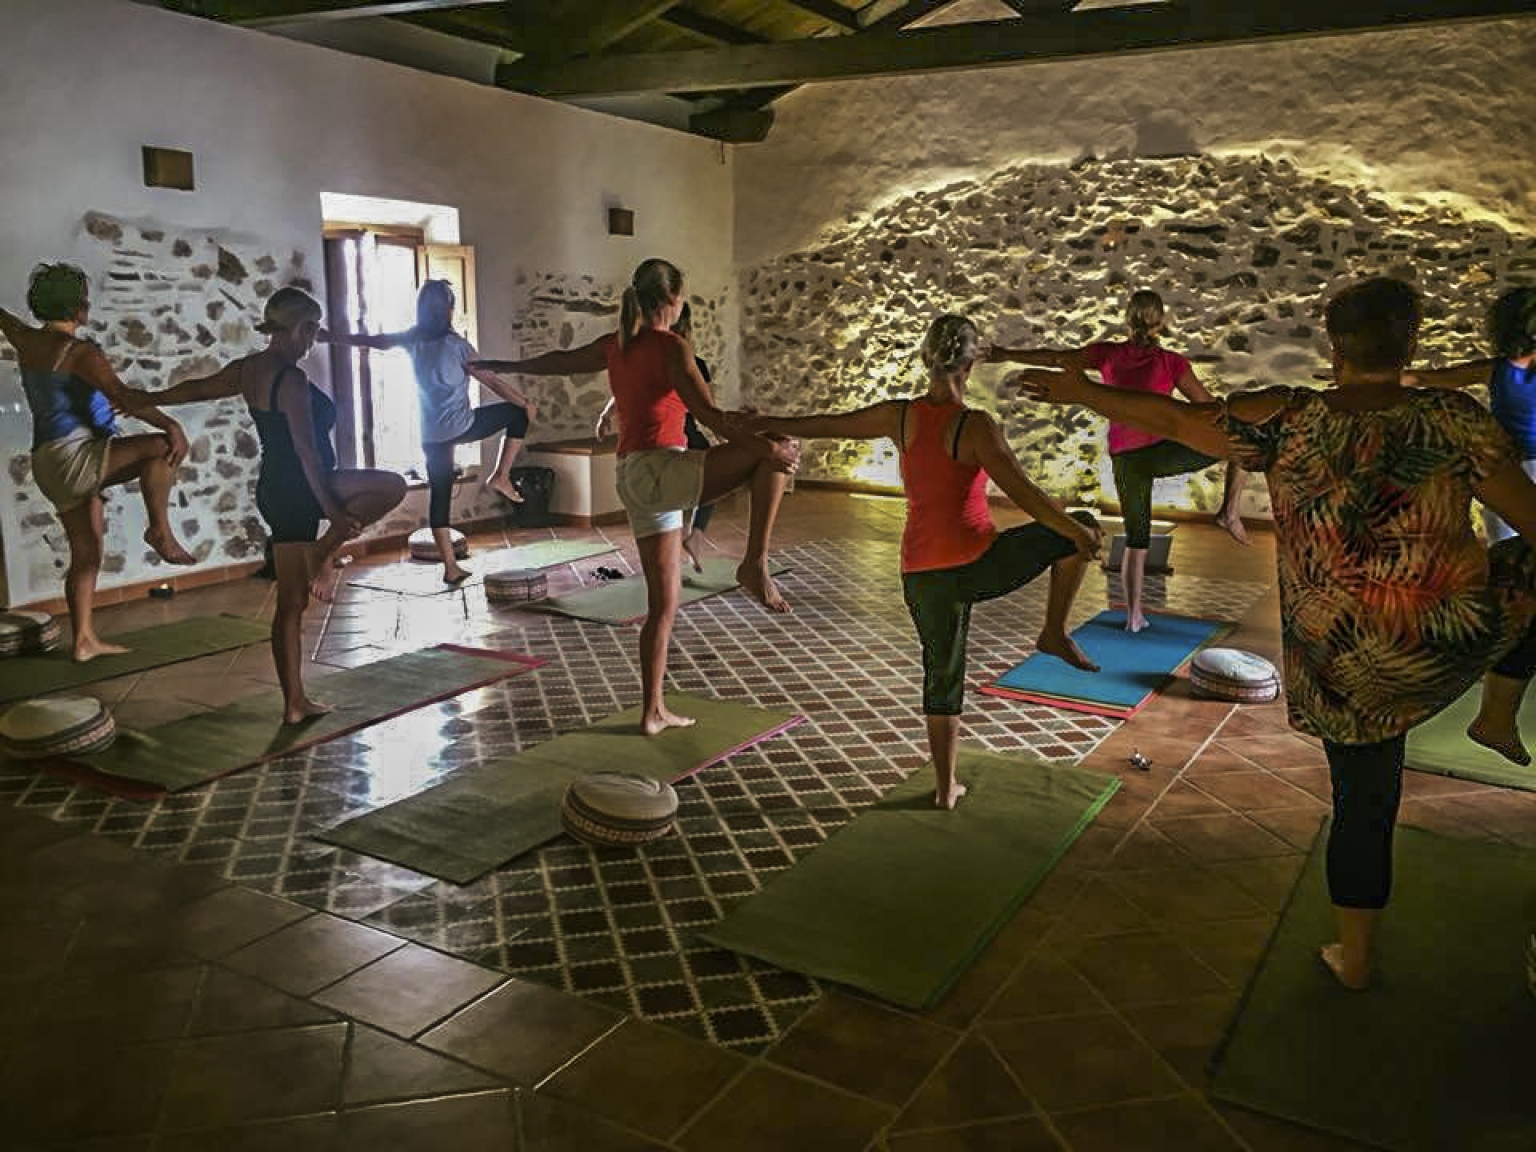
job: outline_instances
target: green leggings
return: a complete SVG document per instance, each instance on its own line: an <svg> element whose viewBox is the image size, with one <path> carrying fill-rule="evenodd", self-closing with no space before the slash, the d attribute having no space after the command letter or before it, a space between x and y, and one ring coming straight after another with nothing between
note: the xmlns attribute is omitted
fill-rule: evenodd
<svg viewBox="0 0 1536 1152"><path fill-rule="evenodd" d="M1125 527L1126 547L1137 549L1150 548L1152 492L1155 479L1202 470L1216 463L1217 459L1172 440L1162 440L1138 449L1112 456L1113 475Z"/></svg>
<svg viewBox="0 0 1536 1152"><path fill-rule="evenodd" d="M1029 523L1001 532L982 556L968 564L956 567L903 574L903 594L921 642L924 675L923 708L924 715L958 715L962 710L969 623L972 603L1003 596L1029 583L1061 559L1075 554L1075 545L1065 537L1038 523ZM1079 511L1071 514L1087 526L1096 523L1089 513Z"/></svg>

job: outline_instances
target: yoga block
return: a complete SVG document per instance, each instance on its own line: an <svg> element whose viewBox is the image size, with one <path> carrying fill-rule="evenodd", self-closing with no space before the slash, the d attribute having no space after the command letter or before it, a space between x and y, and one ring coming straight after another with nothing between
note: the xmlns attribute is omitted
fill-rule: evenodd
<svg viewBox="0 0 1536 1152"><path fill-rule="evenodd" d="M1170 556L1172 536L1163 534L1153 534L1150 539L1145 571L1151 573L1171 571ZM1126 536L1122 533L1116 533L1112 538L1109 553L1104 562L1104 568L1118 571L1122 564L1125 548Z"/></svg>
<svg viewBox="0 0 1536 1152"><path fill-rule="evenodd" d="M436 542L430 528L421 528L411 533L408 542L410 559L421 561L437 561L442 559ZM467 537L457 529L450 529L450 537L455 558L464 560L469 554Z"/></svg>

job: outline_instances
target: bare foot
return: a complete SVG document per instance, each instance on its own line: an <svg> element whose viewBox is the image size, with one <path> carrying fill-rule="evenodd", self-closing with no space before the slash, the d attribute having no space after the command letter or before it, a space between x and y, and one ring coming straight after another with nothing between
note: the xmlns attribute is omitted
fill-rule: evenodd
<svg viewBox="0 0 1536 1152"><path fill-rule="evenodd" d="M124 654L131 650L119 645L107 643L96 637L76 638L73 647L72 658L75 663L85 663L97 657Z"/></svg>
<svg viewBox="0 0 1536 1152"><path fill-rule="evenodd" d="M1363 991L1369 988L1372 979L1369 971L1360 971L1344 961L1342 944L1335 943L1323 947L1320 951L1321 959L1342 986L1352 991Z"/></svg>
<svg viewBox="0 0 1536 1152"><path fill-rule="evenodd" d="M473 571L459 566L452 567L445 567L443 583L450 586L457 586L473 576Z"/></svg>
<svg viewBox="0 0 1536 1152"><path fill-rule="evenodd" d="M755 599L765 606L769 611L781 613L790 611L790 605L778 591L768 572L766 563L754 565L744 561L738 567L735 574L740 585Z"/></svg>
<svg viewBox="0 0 1536 1152"><path fill-rule="evenodd" d="M333 707L309 699L305 697L297 706L285 706L284 715L284 725L297 725L333 711Z"/></svg>
<svg viewBox="0 0 1536 1152"><path fill-rule="evenodd" d="M682 548L688 557L695 572L702 573L703 569L701 561L697 552L697 545L694 540L697 533L691 532L682 539Z"/></svg>
<svg viewBox="0 0 1536 1152"><path fill-rule="evenodd" d="M951 784L947 797L936 789L935 796L935 803L937 807L946 810L953 810L968 790L965 785L957 781Z"/></svg>
<svg viewBox="0 0 1536 1152"><path fill-rule="evenodd" d="M334 591L332 582L323 575L313 578L310 585L310 594L313 599L322 603L334 603Z"/></svg>
<svg viewBox="0 0 1536 1152"><path fill-rule="evenodd" d="M1519 766L1529 766L1533 759L1523 744L1517 731L1497 734L1478 717L1466 730L1467 737L1474 742L1495 751L1506 759Z"/></svg>
<svg viewBox="0 0 1536 1152"><path fill-rule="evenodd" d="M1227 532L1232 539L1241 545L1247 546L1250 541L1240 515L1233 513L1225 515L1217 515L1216 520L1217 525Z"/></svg>
<svg viewBox="0 0 1536 1152"><path fill-rule="evenodd" d="M515 503L524 503L524 497L509 478L493 476L484 483L483 488L493 491L509 501Z"/></svg>
<svg viewBox="0 0 1536 1152"><path fill-rule="evenodd" d="M196 558L184 548L169 530L160 531L150 528L144 534L144 540L165 562L175 565L191 565L197 562Z"/></svg>
<svg viewBox="0 0 1536 1152"><path fill-rule="evenodd" d="M1133 615L1128 613L1126 620L1125 630L1134 634L1146 629L1148 627L1148 623L1144 615L1139 612Z"/></svg>
<svg viewBox="0 0 1536 1152"><path fill-rule="evenodd" d="M1036 650L1055 656L1073 666L1085 671L1096 672L1100 670L1100 666L1089 658L1072 639L1069 635L1060 632L1052 633L1042 631L1036 642Z"/></svg>
<svg viewBox="0 0 1536 1152"><path fill-rule="evenodd" d="M677 715L664 707L658 711L647 713L642 722L642 729L646 735L653 736L669 728L694 726L696 722L694 718Z"/></svg>

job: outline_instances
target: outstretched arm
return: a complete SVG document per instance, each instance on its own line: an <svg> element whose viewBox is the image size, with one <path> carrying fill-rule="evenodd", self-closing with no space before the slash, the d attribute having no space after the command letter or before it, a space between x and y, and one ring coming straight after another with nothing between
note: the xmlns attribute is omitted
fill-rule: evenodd
<svg viewBox="0 0 1536 1152"><path fill-rule="evenodd" d="M980 466L1014 504L1038 522L1074 542L1081 554L1093 556L1100 547L1100 534L1069 516L1062 505L1030 480L1025 474L996 421L989 414L973 411L963 430L958 458Z"/></svg>
<svg viewBox="0 0 1536 1152"><path fill-rule="evenodd" d="M748 416L749 425L760 432L790 436L805 439L852 439L867 440L889 437L895 440L901 436L901 417L907 400L888 400L860 409L843 413L810 415L798 417Z"/></svg>
<svg viewBox="0 0 1536 1152"><path fill-rule="evenodd" d="M0 332L14 347L18 347L18 340L24 338L19 334L35 331L18 317L4 309L0 307Z"/></svg>
<svg viewBox="0 0 1536 1152"><path fill-rule="evenodd" d="M213 401L239 395L241 388L239 360L226 365L211 375L186 379L168 389L155 393L139 393L149 402L166 405Z"/></svg>
<svg viewBox="0 0 1536 1152"><path fill-rule="evenodd" d="M322 327L318 337L320 341L347 346L360 347L383 351L406 346L414 342L414 330L394 333L353 333L337 332Z"/></svg>
<svg viewBox="0 0 1536 1152"><path fill-rule="evenodd" d="M1184 396L1191 402L1199 404L1211 403L1214 399L1195 374L1192 368L1186 368L1174 385L1175 390Z"/></svg>
<svg viewBox="0 0 1536 1152"><path fill-rule="evenodd" d="M1490 357L1434 369L1419 369L1404 372L1401 377L1402 385L1412 387L1427 387L1456 390L1487 383L1496 361Z"/></svg>
<svg viewBox="0 0 1536 1152"><path fill-rule="evenodd" d="M87 344L73 357L71 371L103 394L114 408L164 432L170 442L167 457L174 466L185 456L188 446L181 424L148 401L151 395L124 385L100 349L93 344Z"/></svg>
<svg viewBox="0 0 1536 1152"><path fill-rule="evenodd" d="M1536 485L1517 462L1510 460L1481 482L1473 485L1475 494L1519 534L1527 540L1536 539Z"/></svg>
<svg viewBox="0 0 1536 1152"><path fill-rule="evenodd" d="M992 344L986 360L991 363L1012 363L1082 370L1087 368L1086 349L1013 349Z"/></svg>
<svg viewBox="0 0 1536 1152"><path fill-rule="evenodd" d="M615 337L611 334L599 338L579 348L553 351L523 360L478 359L470 362L469 367L472 371L480 369L495 373L511 373L527 375L543 375L564 376L600 372L606 370L608 345Z"/></svg>
<svg viewBox="0 0 1536 1152"><path fill-rule="evenodd" d="M502 400L524 408L527 412L530 421L536 416L536 406L523 392L494 372L482 368L470 367L469 374Z"/></svg>
<svg viewBox="0 0 1536 1152"><path fill-rule="evenodd" d="M1116 422L1125 423L1182 443L1212 457L1227 458L1231 450L1222 422L1222 405L1216 402L1188 403L1160 394L1123 390L1093 383L1080 371L1027 370L1014 376L1029 396L1048 403L1083 405Z"/></svg>

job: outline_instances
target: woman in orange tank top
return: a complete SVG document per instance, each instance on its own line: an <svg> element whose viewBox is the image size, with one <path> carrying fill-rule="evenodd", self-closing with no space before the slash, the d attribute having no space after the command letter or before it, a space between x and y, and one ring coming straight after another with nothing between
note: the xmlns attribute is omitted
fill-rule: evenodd
<svg viewBox="0 0 1536 1152"><path fill-rule="evenodd" d="M924 676L923 709L936 776L935 804L952 809L966 789L955 777L971 604L1011 593L1049 569L1051 576L1046 619L1035 647L1086 670L1098 670L1067 634L1066 621L1087 565L1100 549L1100 533L1089 513L1070 513L1028 479L991 415L965 407L964 392L973 365L985 356L979 331L967 317L941 314L930 326L921 352L930 377L927 393L915 399L887 401L853 412L792 418L756 416L747 423L760 431L808 438L891 439L899 446L908 513L902 539L903 593L922 645ZM992 522L986 495L989 478L1034 521L999 533Z"/></svg>
<svg viewBox="0 0 1536 1152"><path fill-rule="evenodd" d="M651 259L640 264L624 294L619 330L577 349L550 352L522 361L474 361L469 368L534 375L568 375L608 371L620 427L617 488L633 528L647 590L647 613L640 636L644 731L651 736L669 727L693 725L694 719L671 712L663 698L667 653L681 588L683 510L714 502L736 488L750 484L751 504L747 551L735 574L742 587L772 612L790 610L769 575L768 550L777 510L800 453L794 441L746 432L715 405L688 343L670 331L685 302L682 273L668 261ZM688 412L723 441L703 451L688 451L683 422Z"/></svg>

